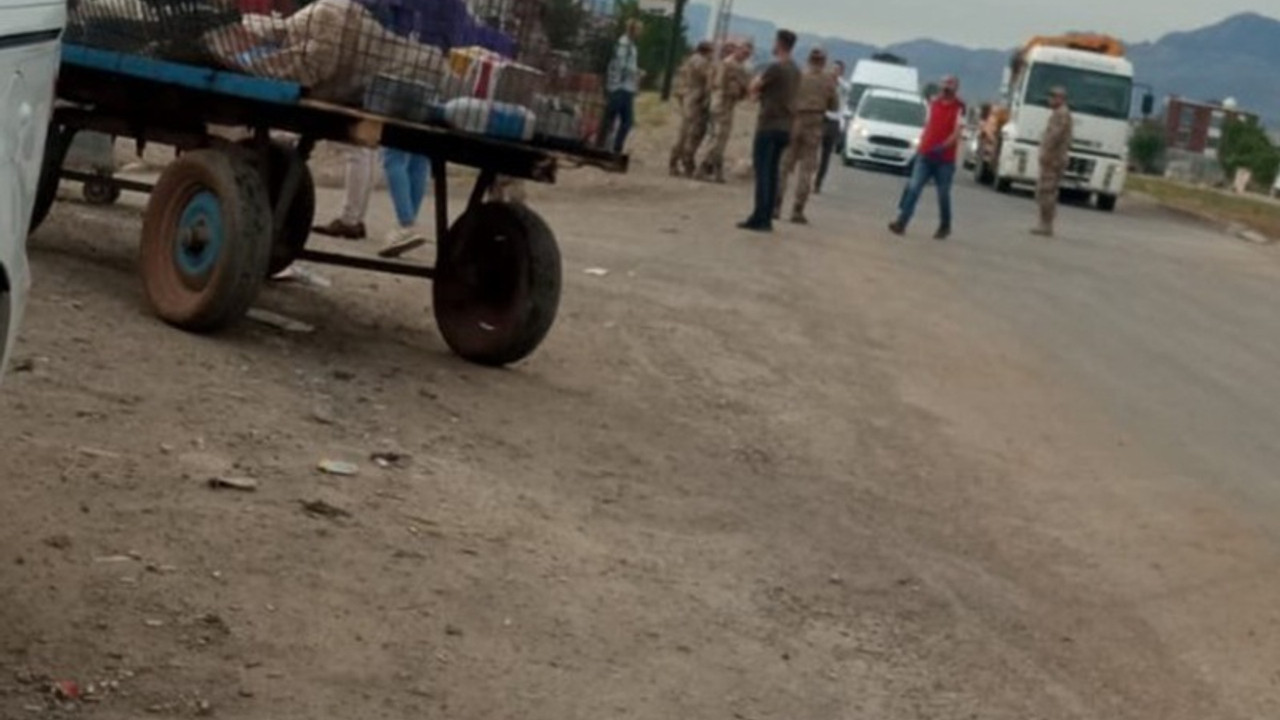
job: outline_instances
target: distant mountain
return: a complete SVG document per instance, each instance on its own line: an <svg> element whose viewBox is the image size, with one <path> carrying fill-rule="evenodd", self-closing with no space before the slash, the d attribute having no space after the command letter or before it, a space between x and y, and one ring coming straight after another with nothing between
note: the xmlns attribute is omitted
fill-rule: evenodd
<svg viewBox="0 0 1280 720"><path fill-rule="evenodd" d="M1233 96L1244 109L1258 112L1274 124L1280 122L1280 21L1253 12L1232 17L1218 24L1194 31L1170 34L1155 42L1134 45L1129 51L1137 69L1138 79L1153 86L1158 97L1174 94L1197 100L1220 100Z"/></svg>
<svg viewBox="0 0 1280 720"><path fill-rule="evenodd" d="M1136 67L1137 81L1151 86L1158 100L1170 94L1198 100L1220 100L1233 96L1243 109L1258 112L1274 126L1280 123L1280 20L1255 13L1245 13L1197 30L1169 34L1155 42L1137 43L1128 52ZM925 38L882 48L842 38L801 33L799 41L800 51L821 44L834 57L850 63L883 49L904 57L921 70L922 78L935 78L954 73L962 79L962 93L974 102L993 98L998 93L1000 78L1013 50L975 50ZM734 16L730 33L752 37L760 50L770 48L777 26L770 21ZM712 14L709 5L697 4L687 8L687 20L691 38L705 38Z"/></svg>

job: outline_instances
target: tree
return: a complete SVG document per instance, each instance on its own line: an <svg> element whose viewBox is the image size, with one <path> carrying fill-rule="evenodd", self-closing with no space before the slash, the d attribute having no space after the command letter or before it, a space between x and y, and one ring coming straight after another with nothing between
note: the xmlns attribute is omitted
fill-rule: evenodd
<svg viewBox="0 0 1280 720"><path fill-rule="evenodd" d="M1147 174L1155 174L1160 172L1160 167L1163 162L1166 145L1166 140L1163 127L1159 122L1151 121L1145 121L1135 131L1130 142L1130 154L1133 163L1140 172Z"/></svg>
<svg viewBox="0 0 1280 720"><path fill-rule="evenodd" d="M1254 182L1268 188L1275 182L1280 163L1280 152L1271 142L1262 126L1254 120L1242 120L1234 119L1227 122L1224 128L1219 150L1219 161L1228 175L1234 175L1239 168L1247 168L1252 173Z"/></svg>

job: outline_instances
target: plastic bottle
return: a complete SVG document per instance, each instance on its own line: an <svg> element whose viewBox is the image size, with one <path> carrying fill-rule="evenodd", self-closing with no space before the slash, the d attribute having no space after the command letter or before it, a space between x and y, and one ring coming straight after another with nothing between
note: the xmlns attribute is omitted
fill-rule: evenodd
<svg viewBox="0 0 1280 720"><path fill-rule="evenodd" d="M467 97L453 100L447 103L444 108L444 119L447 124L459 130L494 137L528 142L533 138L537 121L536 115L528 109L521 106L484 99Z"/></svg>

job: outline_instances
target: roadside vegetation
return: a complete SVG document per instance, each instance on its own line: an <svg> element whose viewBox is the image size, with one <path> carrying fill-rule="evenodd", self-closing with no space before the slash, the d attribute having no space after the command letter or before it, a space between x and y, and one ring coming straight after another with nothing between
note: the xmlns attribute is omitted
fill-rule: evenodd
<svg viewBox="0 0 1280 720"><path fill-rule="evenodd" d="M1280 240L1280 203L1262 197L1246 195L1236 195L1215 189L1187 185L1154 177L1133 175L1129 178L1128 189L1151 196L1159 202L1171 208L1227 224L1238 224L1258 232L1274 240Z"/></svg>

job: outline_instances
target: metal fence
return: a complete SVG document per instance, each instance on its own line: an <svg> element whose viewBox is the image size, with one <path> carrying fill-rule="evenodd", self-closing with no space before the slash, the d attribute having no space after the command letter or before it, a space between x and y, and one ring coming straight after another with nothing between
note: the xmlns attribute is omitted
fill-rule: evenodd
<svg viewBox="0 0 1280 720"><path fill-rule="evenodd" d="M300 83L308 96L414 122L449 125L461 130L520 140L575 145L590 142L598 127L605 104L604 77L620 27L610 0L318 0L296 7L291 0L81 0L73 5L66 37L70 43Z"/></svg>

